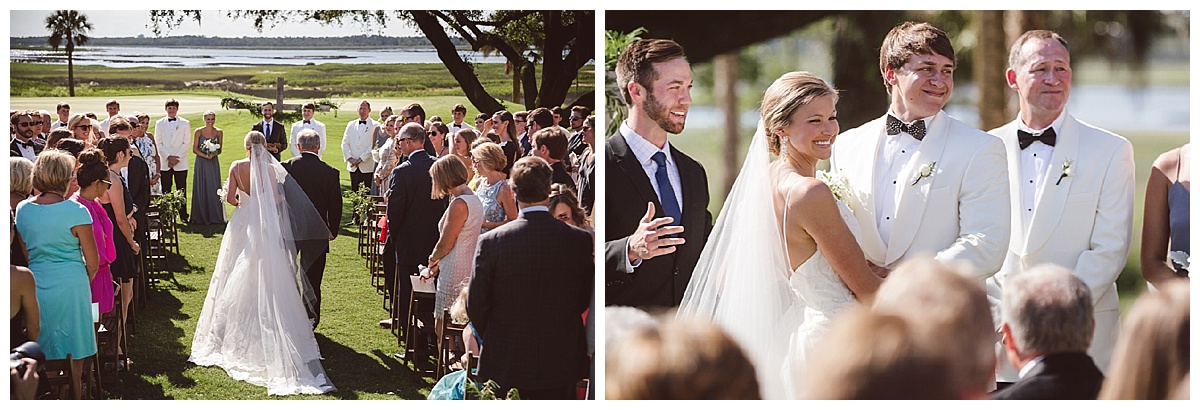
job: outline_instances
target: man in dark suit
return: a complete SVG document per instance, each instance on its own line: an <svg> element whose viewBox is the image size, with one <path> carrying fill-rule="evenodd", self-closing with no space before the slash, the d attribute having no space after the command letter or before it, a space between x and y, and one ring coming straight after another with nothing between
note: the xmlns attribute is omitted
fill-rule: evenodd
<svg viewBox="0 0 1200 410"><path fill-rule="evenodd" d="M304 129L298 133L296 142L300 155L282 163L282 165L301 188L325 223L330 233L328 240L314 240L310 243L296 244L300 256L301 266L307 267L306 275L312 287L315 299L308 313L314 330L320 322L321 287L330 241L336 238L341 219L342 199L338 170L323 162L319 156L321 137L314 129Z"/></svg>
<svg viewBox="0 0 1200 410"><path fill-rule="evenodd" d="M533 150L532 155L536 156L545 160L550 164L552 171L552 183L564 184L573 191L577 190L575 183L567 169L566 164L563 160L567 153L567 137L559 128L554 127L540 129L532 135Z"/></svg>
<svg viewBox="0 0 1200 410"><path fill-rule="evenodd" d="M408 316L408 304L404 303L412 289L409 276L419 275L418 266L426 263L439 237L438 223L447 206L447 199L431 199L432 183L429 171L435 160L424 151L426 133L421 123L406 123L400 130L396 143L407 159L392 171L387 213L389 229L384 252L394 251L396 270L385 275L385 285L393 291L393 317L403 319ZM418 306L417 318L423 323L432 324L432 305L423 304ZM398 325L386 319L379 324L386 326ZM417 350L423 351L427 347L423 344Z"/></svg>
<svg viewBox="0 0 1200 410"><path fill-rule="evenodd" d="M263 133L266 138L266 147L271 154L276 160L280 160L280 155L282 151L288 148L287 131L283 124L273 119L274 110L274 104L268 101L263 103L261 110L264 120L257 123L252 127L252 131L257 131Z"/></svg>
<svg viewBox="0 0 1200 410"><path fill-rule="evenodd" d="M32 161L36 160L36 156L41 152L44 147L44 141L40 141L36 138L37 131L41 129L41 117L30 112L26 111L18 111L10 117L11 126L15 132L13 138L10 142L10 155L13 157L24 157Z"/></svg>
<svg viewBox="0 0 1200 410"><path fill-rule="evenodd" d="M1090 289L1070 270L1055 265L1043 264L1024 271L1009 274L1006 278L1001 304L1003 323L1004 348L1010 363L1020 371L1018 381L996 393L993 399L1046 400L1052 399L1071 400L1096 400L1105 378L1087 352L1091 342L1095 323Z"/></svg>
<svg viewBox="0 0 1200 410"><path fill-rule="evenodd" d="M480 358L478 374L483 378L495 380L503 389L517 388L522 399L574 399L576 382L588 376L587 335L582 316L589 306L594 282L594 267L591 234L554 219L547 208L551 174L550 165L538 157L524 157L514 165L510 179L521 213L517 219L480 236L474 275L470 283L467 310L472 323L483 339L486 349Z"/></svg>
<svg viewBox="0 0 1200 410"><path fill-rule="evenodd" d="M705 171L700 164L669 144L667 135L682 132L690 102L691 70L681 47L672 40L638 40L620 54L617 70L618 83L628 107L629 116L621 126L619 134L609 137L605 152L607 195L605 238L606 305L626 305L652 309L679 305L712 225L712 218L707 209L709 198Z"/></svg>

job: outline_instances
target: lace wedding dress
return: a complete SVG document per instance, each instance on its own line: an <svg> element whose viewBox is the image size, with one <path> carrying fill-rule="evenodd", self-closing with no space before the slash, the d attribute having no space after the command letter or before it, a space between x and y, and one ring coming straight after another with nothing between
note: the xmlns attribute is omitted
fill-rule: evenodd
<svg viewBox="0 0 1200 410"><path fill-rule="evenodd" d="M252 147L250 193L238 189L240 203L233 212L223 236L211 282L195 332L189 361L202 366L220 366L234 379L265 387L270 395L320 394L336 390L325 374L320 361L321 356L305 307L312 288L304 281L303 268L297 264L295 244L297 240L327 239L328 232L323 223L311 220L319 217L305 195L260 144ZM320 229L310 228L315 223Z"/></svg>
<svg viewBox="0 0 1200 410"><path fill-rule="evenodd" d="M762 395L764 399L792 399L797 397L806 357L837 313L857 303L853 295L827 261L819 249L793 272L790 268L781 225L775 211L769 154L761 123L748 150L745 162L707 241L678 311L678 316L710 320L722 326L743 348L755 366ZM858 238L858 226L848 207L838 200L842 217Z"/></svg>

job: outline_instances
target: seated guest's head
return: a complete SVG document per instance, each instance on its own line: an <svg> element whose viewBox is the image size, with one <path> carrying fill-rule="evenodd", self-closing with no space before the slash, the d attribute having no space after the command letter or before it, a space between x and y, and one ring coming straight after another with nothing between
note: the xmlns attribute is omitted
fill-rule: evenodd
<svg viewBox="0 0 1200 410"><path fill-rule="evenodd" d="M75 159L70 154L55 150L45 150L37 156L34 164L32 180L33 188L41 192L49 192L62 193L67 190L75 167Z"/></svg>
<svg viewBox="0 0 1200 410"><path fill-rule="evenodd" d="M18 156L14 157L10 157L10 196L17 197L23 199L31 194L33 189L32 180L33 162L23 157Z"/></svg>
<svg viewBox="0 0 1200 410"><path fill-rule="evenodd" d="M1039 356L1061 353L1086 353L1091 342L1094 325L1091 293L1085 284L1068 269L1053 265L1039 265L1025 271L1011 274L1005 277L1005 286L1001 303L1002 329L1008 359L1015 369L1021 369L1030 361Z"/></svg>
<svg viewBox="0 0 1200 410"><path fill-rule="evenodd" d="M941 346L934 342L935 338L922 336L909 318L857 309L842 313L834 322L828 333L819 341L802 369L794 370L804 375L799 380L800 398L822 400L867 399L900 400L950 400L959 398L958 386L954 382L950 355L936 353Z"/></svg>
<svg viewBox="0 0 1200 410"><path fill-rule="evenodd" d="M1157 292L1149 291L1142 294L1124 319L1119 340L1102 389L1098 398L1127 400L1166 399L1190 370L1190 293L1188 280L1178 279L1158 287Z"/></svg>
<svg viewBox="0 0 1200 410"><path fill-rule="evenodd" d="M561 161L566 159L568 144L567 136L560 127L544 128L534 133L531 137L531 141L533 149L533 154L548 161Z"/></svg>
<svg viewBox="0 0 1200 410"><path fill-rule="evenodd" d="M618 339L608 347L609 352L620 352L606 355L605 398L619 400L704 400L719 399L752 400L762 398L755 370L747 355L737 343L716 324L698 321L672 321L657 327L641 327ZM514 168L522 164L520 160Z"/></svg>
<svg viewBox="0 0 1200 410"><path fill-rule="evenodd" d="M527 205L541 203L547 201L549 194L552 176L552 171L549 164L543 159L537 157L530 156L519 159L514 165L511 170L510 183L518 203Z"/></svg>
<svg viewBox="0 0 1200 410"><path fill-rule="evenodd" d="M993 383L996 366L995 344L997 337L989 303L983 287L978 281L969 278L962 272L970 272L965 266L953 268L929 258L916 258L903 263L891 273L876 294L872 309L879 313L897 315L905 318L914 326L919 337L947 336L939 342L945 354L952 354L955 373L951 379L962 383L959 389L962 398L985 398Z"/></svg>
<svg viewBox="0 0 1200 410"><path fill-rule="evenodd" d="M507 158L504 153L502 148L497 144L485 139L478 139L479 144L474 146L471 150L471 155L474 160L477 173L484 173L490 171L502 171L507 165Z"/></svg>
<svg viewBox="0 0 1200 410"><path fill-rule="evenodd" d="M454 189L467 183L468 181L468 174L466 168L459 159L452 156L445 156L438 159L432 166L429 171L432 181L431 199L439 199L451 194Z"/></svg>
<svg viewBox="0 0 1200 410"><path fill-rule="evenodd" d="M548 207L555 218L566 223L582 229L588 229L585 213L579 205L578 199L573 191L565 185L560 183L552 183L549 199Z"/></svg>
<svg viewBox="0 0 1200 410"><path fill-rule="evenodd" d="M59 140L55 150L57 150L65 152L69 154L73 157L78 157L86 147L84 142L70 138Z"/></svg>

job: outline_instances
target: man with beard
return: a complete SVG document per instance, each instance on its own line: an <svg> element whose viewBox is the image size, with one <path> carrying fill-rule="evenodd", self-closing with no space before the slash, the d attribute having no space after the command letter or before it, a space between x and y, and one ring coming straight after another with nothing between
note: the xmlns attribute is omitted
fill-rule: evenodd
<svg viewBox="0 0 1200 410"><path fill-rule="evenodd" d="M40 126L41 117L32 114L28 111L18 111L10 117L10 123L15 133L10 143L10 156L15 157L23 157L31 161L35 161L37 156L44 148L44 143L36 139L36 131L41 129ZM37 120L33 120L36 116Z"/></svg>
<svg viewBox="0 0 1200 410"><path fill-rule="evenodd" d="M682 132L691 101L692 73L681 46L672 40L651 39L636 41L620 54L617 69L618 83L629 112L617 135L610 136L606 145L607 199L605 236L612 239L605 243L606 305L626 305L649 309L678 306L712 226L712 218L706 207L709 201L705 170L700 164L669 144L668 135Z"/></svg>
<svg viewBox="0 0 1200 410"><path fill-rule="evenodd" d="M279 162L281 153L288 145L287 132L283 124L273 119L274 110L274 104L270 102L263 102L261 110L264 120L252 126L252 131L257 131L263 133L266 138L266 146L271 155Z"/></svg>

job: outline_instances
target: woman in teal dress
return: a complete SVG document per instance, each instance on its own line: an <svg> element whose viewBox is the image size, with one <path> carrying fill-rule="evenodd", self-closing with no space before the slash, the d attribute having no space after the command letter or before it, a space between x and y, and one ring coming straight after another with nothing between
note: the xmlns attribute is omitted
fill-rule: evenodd
<svg viewBox="0 0 1200 410"><path fill-rule="evenodd" d="M217 191L221 186L221 174L219 158L222 149L217 149L206 153L202 147L206 142L211 141L216 144L223 144L223 131L215 126L215 112L208 111L203 114L205 126L195 130L192 146L192 150L196 157L194 171L193 191L191 195L191 223L198 224L220 224L226 222L223 205Z"/></svg>
<svg viewBox="0 0 1200 410"><path fill-rule="evenodd" d="M16 225L29 250L29 268L33 273L37 288L36 292L40 310L40 333L37 341L48 360L63 359L70 353L75 376L73 383L78 387L84 359L96 354L97 350L91 310L91 295L90 282L98 269L97 249L93 234L91 216L84 206L64 198L74 167L74 159L68 154L55 150L47 150L40 154L34 164L33 185L41 194L18 204L16 211Z"/></svg>

